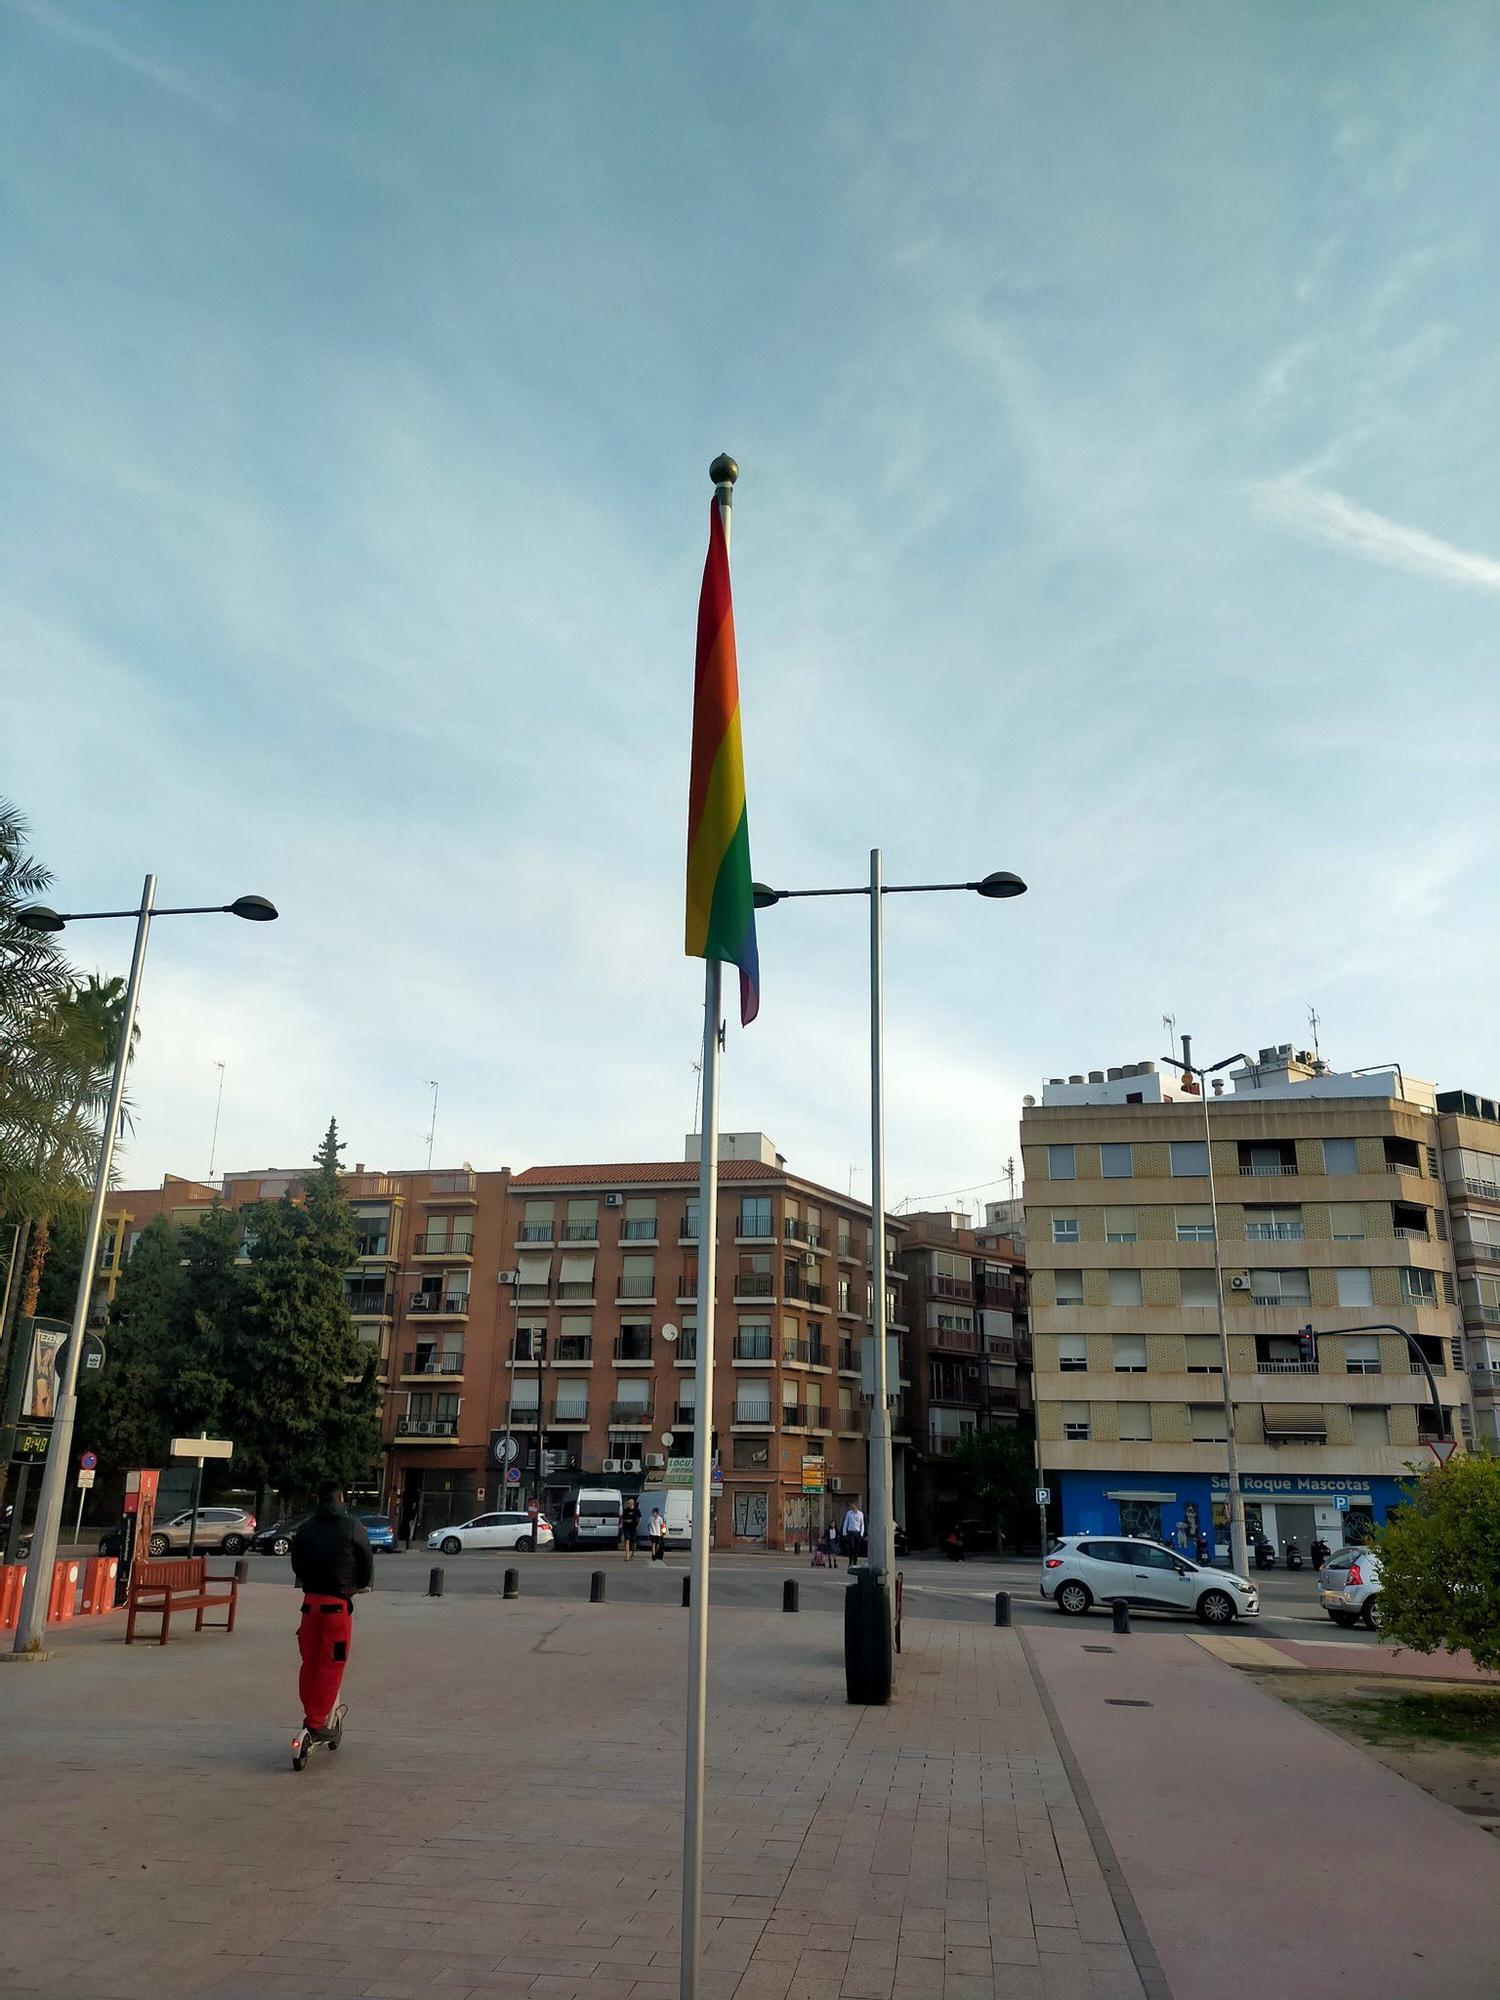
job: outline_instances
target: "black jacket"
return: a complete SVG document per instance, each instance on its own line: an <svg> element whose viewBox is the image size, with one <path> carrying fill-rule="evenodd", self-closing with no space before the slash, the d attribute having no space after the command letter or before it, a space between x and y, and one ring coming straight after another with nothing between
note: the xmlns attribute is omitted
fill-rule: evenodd
<svg viewBox="0 0 1500 2000"><path fill-rule="evenodd" d="M369 1586L373 1573L373 1556L363 1523L341 1506L327 1501L297 1529L292 1542L291 1561L296 1581L303 1590L312 1594L349 1597Z"/></svg>

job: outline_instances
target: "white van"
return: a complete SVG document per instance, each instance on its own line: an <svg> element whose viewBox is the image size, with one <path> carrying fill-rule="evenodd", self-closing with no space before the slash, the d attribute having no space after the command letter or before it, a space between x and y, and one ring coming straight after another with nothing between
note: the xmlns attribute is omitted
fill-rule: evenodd
<svg viewBox="0 0 1500 2000"><path fill-rule="evenodd" d="M649 1547L649 1528L652 1510L659 1508L666 1522L666 1542L668 1547L684 1548L692 1546L692 1493L690 1489L645 1489L638 1496L641 1513L637 1536L637 1547Z"/></svg>
<svg viewBox="0 0 1500 2000"><path fill-rule="evenodd" d="M623 1497L620 1489L580 1489L563 1511L562 1544L567 1548L616 1546L619 1539Z"/></svg>

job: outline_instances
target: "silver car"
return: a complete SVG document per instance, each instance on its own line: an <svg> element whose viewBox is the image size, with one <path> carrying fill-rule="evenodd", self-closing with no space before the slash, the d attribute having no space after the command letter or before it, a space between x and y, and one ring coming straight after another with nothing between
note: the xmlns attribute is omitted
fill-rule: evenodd
<svg viewBox="0 0 1500 2000"><path fill-rule="evenodd" d="M1190 1561L1174 1550L1146 1538L1099 1535L1064 1535L1055 1541L1042 1562L1040 1593L1066 1615L1083 1616L1093 1605L1109 1606L1121 1601L1133 1608L1196 1616L1208 1625L1222 1625L1259 1614L1259 1595L1253 1583L1234 1574Z"/></svg>
<svg viewBox="0 0 1500 2000"><path fill-rule="evenodd" d="M1318 1573L1318 1602L1336 1625L1350 1627L1361 1621L1370 1629L1378 1629L1381 1622L1381 1568L1379 1556L1371 1549L1364 1547L1345 1547L1331 1555Z"/></svg>
<svg viewBox="0 0 1500 2000"><path fill-rule="evenodd" d="M198 1509L196 1535L193 1539L195 1550L240 1554L248 1548L257 1526L255 1515L237 1507L209 1506ZM189 1509L168 1520L154 1524L149 1543L149 1554L154 1557L188 1550L193 1514Z"/></svg>

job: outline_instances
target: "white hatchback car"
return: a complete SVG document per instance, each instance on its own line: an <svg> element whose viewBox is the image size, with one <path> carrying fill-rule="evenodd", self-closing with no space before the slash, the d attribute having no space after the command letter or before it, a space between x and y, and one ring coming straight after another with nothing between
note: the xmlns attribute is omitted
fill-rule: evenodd
<svg viewBox="0 0 1500 2000"><path fill-rule="evenodd" d="M427 1548L453 1556L465 1550L492 1550L545 1548L554 1545L553 1529L545 1516L538 1516L534 1538L531 1518L524 1510L483 1513L464 1523L435 1530L427 1536Z"/></svg>
<svg viewBox="0 0 1500 2000"><path fill-rule="evenodd" d="M1360 1621L1373 1630L1381 1623L1381 1567L1378 1555L1368 1547L1345 1547L1334 1552L1319 1571L1317 1580L1319 1604L1336 1624L1348 1627Z"/></svg>
<svg viewBox="0 0 1500 2000"><path fill-rule="evenodd" d="M1067 1615L1083 1615L1096 1603L1107 1606L1122 1599L1132 1608L1195 1615L1209 1625L1225 1625L1240 1617L1259 1615L1259 1598L1255 1586L1246 1579L1209 1566L1201 1566L1161 1544L1141 1538L1071 1535L1059 1538L1044 1558L1041 1573L1041 1594Z"/></svg>

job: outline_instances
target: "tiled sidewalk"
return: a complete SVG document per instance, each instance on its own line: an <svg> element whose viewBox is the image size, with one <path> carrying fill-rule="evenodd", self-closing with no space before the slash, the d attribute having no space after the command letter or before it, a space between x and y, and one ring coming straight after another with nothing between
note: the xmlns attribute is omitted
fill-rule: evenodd
<svg viewBox="0 0 1500 2000"><path fill-rule="evenodd" d="M5 1814L0 1826L0 1992L95 2000L250 2000L272 1995L495 2000L676 2000L685 1623L681 1615L633 1607L377 1595L360 1605L345 1746L294 1776L285 1750L295 1715L295 1592L260 1584L246 1591L237 1635L124 1649L113 1621L64 1635L53 1663L0 1674ZM835 1620L732 1611L715 1614L703 2000L1140 2000L1143 1988L1015 1635L974 1626L910 1623L899 1696L887 1711L845 1705Z"/></svg>

